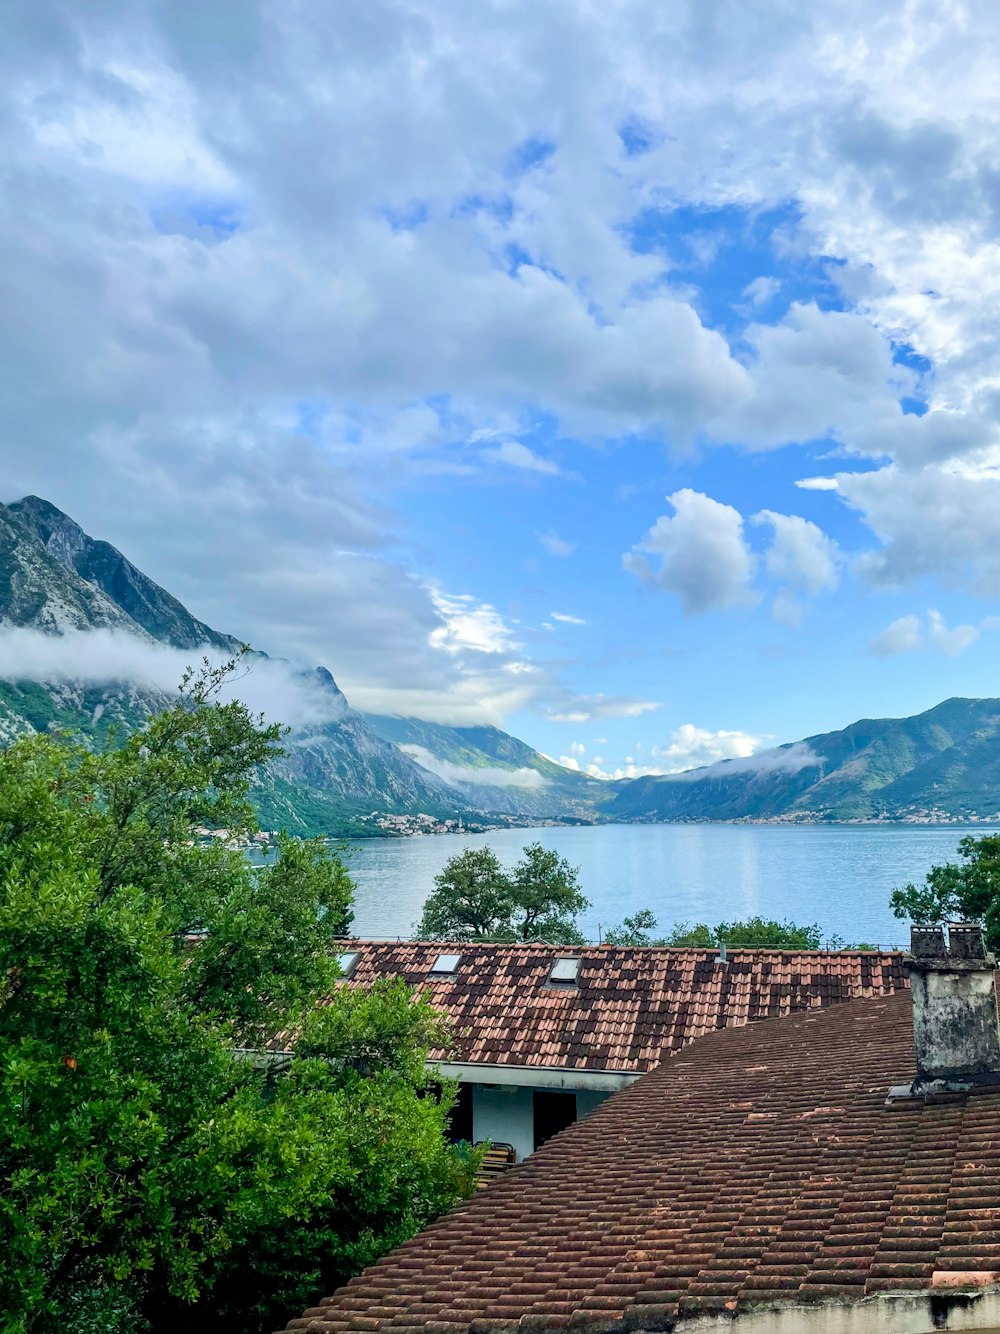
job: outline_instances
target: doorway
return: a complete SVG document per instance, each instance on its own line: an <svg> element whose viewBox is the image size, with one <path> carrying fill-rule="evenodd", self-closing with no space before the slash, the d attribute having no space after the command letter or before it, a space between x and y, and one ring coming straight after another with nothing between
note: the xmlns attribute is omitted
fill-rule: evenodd
<svg viewBox="0 0 1000 1334"><path fill-rule="evenodd" d="M575 1093L562 1091L536 1090L533 1094L534 1149L538 1149L548 1139L577 1120L577 1102Z"/></svg>
<svg viewBox="0 0 1000 1334"><path fill-rule="evenodd" d="M473 1142L474 1137L473 1124L473 1089L471 1084L459 1083L456 1101L451 1111L449 1119L449 1132L452 1142L463 1141Z"/></svg>

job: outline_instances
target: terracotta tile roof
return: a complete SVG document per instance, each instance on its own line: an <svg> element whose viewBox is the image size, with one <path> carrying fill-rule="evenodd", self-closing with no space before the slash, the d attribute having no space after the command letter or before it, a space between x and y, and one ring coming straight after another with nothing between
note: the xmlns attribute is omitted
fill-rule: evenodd
<svg viewBox="0 0 1000 1334"><path fill-rule="evenodd" d="M900 952L837 952L731 949L726 964L718 964L718 951L589 946L578 949L540 945L354 942L344 948L359 954L348 985L370 984L377 976L398 975L427 991L434 1005L450 1016L462 1062L645 1073L668 1054L715 1030L862 997L889 994L907 985ZM554 960L572 955L581 959L577 986L546 985ZM454 974L435 978L431 969L443 952L462 956Z"/></svg>
<svg viewBox="0 0 1000 1334"><path fill-rule="evenodd" d="M688 1048L545 1144L537 1153L288 1326L326 1334L382 1328L403 1334L431 1324L435 1331L545 1330L566 1324L603 1331L667 1329L691 1316L719 1311L748 1314L762 1303L804 1302L1000 1281L1000 1092L980 1092L886 1109L887 1088L913 1078L911 1006L907 992L713 1034Z"/></svg>

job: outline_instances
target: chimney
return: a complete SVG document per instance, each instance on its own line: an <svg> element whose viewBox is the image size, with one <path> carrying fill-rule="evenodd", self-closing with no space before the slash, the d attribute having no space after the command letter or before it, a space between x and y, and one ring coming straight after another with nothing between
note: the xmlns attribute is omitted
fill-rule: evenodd
<svg viewBox="0 0 1000 1334"><path fill-rule="evenodd" d="M963 923L944 926L914 926L911 930L911 951L904 961L910 975L917 1074L910 1091L912 1097L927 1091L959 1091L975 1084L1000 1084L1000 1033L994 977L996 958L985 950L981 926Z"/></svg>

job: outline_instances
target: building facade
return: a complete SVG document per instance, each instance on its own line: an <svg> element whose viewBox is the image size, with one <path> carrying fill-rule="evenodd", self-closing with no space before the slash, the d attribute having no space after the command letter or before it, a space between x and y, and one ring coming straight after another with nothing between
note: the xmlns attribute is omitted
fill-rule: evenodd
<svg viewBox="0 0 1000 1334"><path fill-rule="evenodd" d="M444 1077L459 1081L459 1099L452 1122L455 1138L510 1144L519 1162L558 1131L595 1111L606 1099L707 1033L852 1000L890 994L907 986L900 952L731 949L727 951L641 947L379 941L357 941L345 946L341 961L344 986L364 986L381 977L399 977L423 992L450 1020L456 1050L432 1053Z"/></svg>

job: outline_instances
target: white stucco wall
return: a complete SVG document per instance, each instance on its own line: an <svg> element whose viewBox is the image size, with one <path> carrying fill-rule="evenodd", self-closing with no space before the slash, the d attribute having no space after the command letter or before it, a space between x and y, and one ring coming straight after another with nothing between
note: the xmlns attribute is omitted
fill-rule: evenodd
<svg viewBox="0 0 1000 1334"><path fill-rule="evenodd" d="M473 1131L475 1140L488 1140L513 1144L519 1162L533 1151L533 1105L531 1089L517 1086L496 1087L473 1085Z"/></svg>
<svg viewBox="0 0 1000 1334"><path fill-rule="evenodd" d="M488 1140L513 1144L519 1162L532 1153L534 1144L533 1089L521 1086L494 1086L473 1084L473 1134L475 1140ZM581 1090L576 1093L577 1117L582 1118L588 1115L608 1097L610 1093Z"/></svg>

